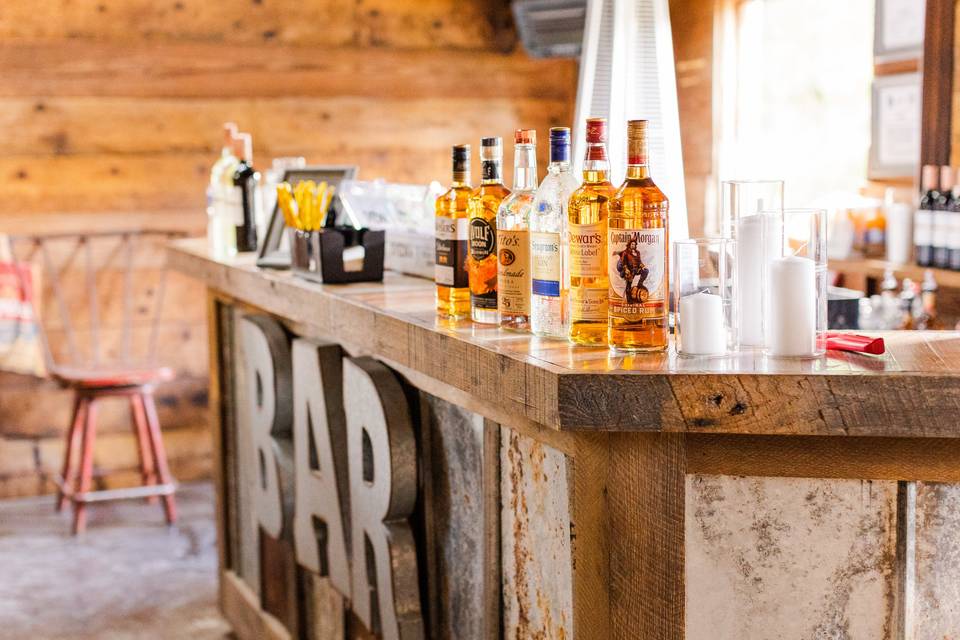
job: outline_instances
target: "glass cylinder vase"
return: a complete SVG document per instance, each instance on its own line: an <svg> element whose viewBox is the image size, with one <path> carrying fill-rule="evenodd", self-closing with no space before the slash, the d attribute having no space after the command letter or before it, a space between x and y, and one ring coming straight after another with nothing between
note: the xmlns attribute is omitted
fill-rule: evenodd
<svg viewBox="0 0 960 640"><path fill-rule="evenodd" d="M766 260L773 255L779 256L783 203L784 182L779 180L769 181L727 181L722 184L722 236L736 241L738 256L733 277L734 282L733 321L739 347L758 349L765 345L763 303L766 290Z"/></svg>
<svg viewBox="0 0 960 640"><path fill-rule="evenodd" d="M783 233L779 252L768 263L768 279L766 351L769 356L784 358L815 358L824 355L827 329L827 211L822 209L788 209L783 212Z"/></svg>
<svg viewBox="0 0 960 640"><path fill-rule="evenodd" d="M723 238L696 238L674 242L671 254L672 292L674 299L676 348L679 355L687 357L713 357L725 355L737 347L732 324L733 268L735 261L735 241Z"/></svg>

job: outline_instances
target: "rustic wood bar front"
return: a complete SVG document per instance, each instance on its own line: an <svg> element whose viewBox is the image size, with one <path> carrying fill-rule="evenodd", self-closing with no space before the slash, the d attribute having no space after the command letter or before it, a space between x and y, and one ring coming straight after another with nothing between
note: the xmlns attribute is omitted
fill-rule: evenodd
<svg viewBox="0 0 960 640"><path fill-rule="evenodd" d="M252 254L218 262L208 257L204 240L175 242L169 254L173 267L203 281L209 289L212 419L216 438L222 609L240 638L545 638L699 640L791 638L916 639L958 637L960 614L960 333L886 333L887 355L877 357L833 352L818 361L773 360L751 353L716 359L682 359L671 353L628 357L464 322L450 324L436 319L433 282L388 272L382 283L330 285L307 283L286 272L256 269Z"/></svg>

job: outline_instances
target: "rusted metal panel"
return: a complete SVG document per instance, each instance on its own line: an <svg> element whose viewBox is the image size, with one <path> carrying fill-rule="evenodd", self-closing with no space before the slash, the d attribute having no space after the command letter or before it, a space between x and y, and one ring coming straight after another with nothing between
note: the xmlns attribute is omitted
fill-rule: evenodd
<svg viewBox="0 0 960 640"><path fill-rule="evenodd" d="M913 623L914 637L910 640L955 640L960 638L960 484L917 483L916 500L916 537L914 607Z"/></svg>
<svg viewBox="0 0 960 640"><path fill-rule="evenodd" d="M840 638L847 640L891 640L898 635L896 560L897 482L688 475L686 481L686 638L693 640L767 640L772 637L784 640Z"/></svg>
<svg viewBox="0 0 960 640"><path fill-rule="evenodd" d="M485 423L483 417L434 396L422 393L425 409L423 413L424 445L427 449L425 459L426 501L426 525L432 636L439 638L460 638L472 640L495 637L499 634L499 546L489 544L491 536L498 542L499 522L496 511L491 514L484 506L499 492L499 476L487 477L496 473L499 460L499 449L487 447L486 429L500 429L496 424ZM491 610L496 611L494 620L486 619Z"/></svg>
<svg viewBox="0 0 960 640"><path fill-rule="evenodd" d="M548 639L572 638L573 620L570 521L568 494L568 461L560 451L504 428L501 438L502 551L504 634L507 639L543 638Z"/></svg>

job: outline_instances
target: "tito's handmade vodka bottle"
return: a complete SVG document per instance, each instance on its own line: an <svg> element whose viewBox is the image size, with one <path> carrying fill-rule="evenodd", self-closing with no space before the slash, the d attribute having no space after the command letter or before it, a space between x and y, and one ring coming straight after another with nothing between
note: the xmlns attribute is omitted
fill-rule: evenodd
<svg viewBox="0 0 960 640"><path fill-rule="evenodd" d="M607 124L604 118L589 118L586 122L586 153L583 168L583 183L570 197L568 219L570 294L570 323L569 338L574 344L603 345L607 343L607 307L608 287L607 264L607 229L608 203L615 190L609 179L609 163L606 150Z"/></svg>
<svg viewBox="0 0 960 640"><path fill-rule="evenodd" d="M471 193L470 178L470 144L453 146L453 177L451 187L435 201L435 280L437 288L437 311L440 316L450 319L466 319L470 313L470 294L466 264L468 244L468 201Z"/></svg>
<svg viewBox="0 0 960 640"><path fill-rule="evenodd" d="M511 194L503 201L499 209L497 219L498 281L498 307L501 327L516 330L529 330L530 314L530 294L531 290L529 254L529 220L535 191L537 187L536 132L531 129L516 130L513 189Z"/></svg>
<svg viewBox="0 0 960 640"><path fill-rule="evenodd" d="M647 120L629 120L628 125L628 165L626 178L611 200L609 206L607 253L609 262L608 343L612 349L627 351L660 351L667 348L668 340L668 200L649 176L647 140Z"/></svg>
<svg viewBox="0 0 960 640"><path fill-rule="evenodd" d="M550 162L546 175L534 197L530 221L531 281L531 331L538 336L567 338L569 330L569 271L567 267L567 215L570 196L578 186L570 165L570 129L565 127L550 128Z"/></svg>

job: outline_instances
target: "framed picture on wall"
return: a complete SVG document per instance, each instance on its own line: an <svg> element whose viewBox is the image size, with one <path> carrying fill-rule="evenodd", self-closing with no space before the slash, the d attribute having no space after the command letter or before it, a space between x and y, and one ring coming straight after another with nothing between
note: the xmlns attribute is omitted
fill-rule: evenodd
<svg viewBox="0 0 960 640"><path fill-rule="evenodd" d="M879 77L874 80L872 94L871 146L867 176L871 179L911 178L917 174L920 158L920 139L922 94L921 73L906 73Z"/></svg>
<svg viewBox="0 0 960 640"><path fill-rule="evenodd" d="M922 57L925 25L926 7L926 0L876 0L875 17L874 50L875 62L886 62L905 59L917 59Z"/></svg>
<svg viewBox="0 0 960 640"><path fill-rule="evenodd" d="M284 232L286 225L278 206L274 204L257 260L257 266L281 269L289 268L291 261L289 248ZM312 180L318 183L325 182L337 188L344 179L355 179L357 172L357 165L316 165L285 170L283 181L295 186L301 181ZM332 206L336 206L337 200L335 196Z"/></svg>

